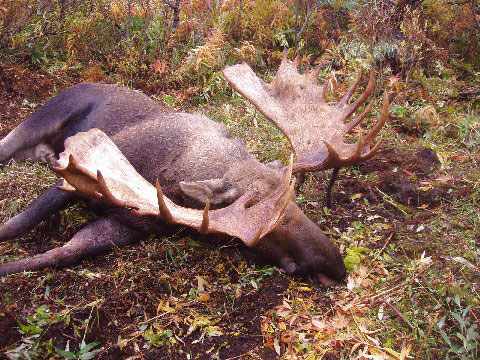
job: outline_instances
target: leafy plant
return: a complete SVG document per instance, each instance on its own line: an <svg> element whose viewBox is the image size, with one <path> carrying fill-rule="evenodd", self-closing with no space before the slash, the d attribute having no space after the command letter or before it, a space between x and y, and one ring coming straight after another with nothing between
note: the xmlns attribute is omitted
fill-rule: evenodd
<svg viewBox="0 0 480 360"><path fill-rule="evenodd" d="M47 325L53 324L61 321L61 317L58 315L52 316L46 305L42 305L36 309L34 315L27 317L27 324L18 323L20 328L19 332L26 335L37 335L42 333L44 327Z"/></svg>
<svg viewBox="0 0 480 360"><path fill-rule="evenodd" d="M360 265L362 260L363 254L368 252L369 250L365 248L351 247L346 249L346 255L344 260L347 271L351 272L352 271L358 266Z"/></svg>
<svg viewBox="0 0 480 360"><path fill-rule="evenodd" d="M449 314L454 321L454 325L450 330L455 333L447 334L446 330L443 330L446 324L447 316L443 316L437 324L438 331L445 342L447 343L450 348L447 353L446 358L449 359L449 355L453 354L457 356L461 359L478 358L478 340L480 339L480 335L477 331L477 326L470 317L471 305L463 307L461 303L460 297L458 294L452 299L458 309L454 310L451 310ZM446 300L451 302L451 297Z"/></svg>
<svg viewBox="0 0 480 360"><path fill-rule="evenodd" d="M169 329L162 329L158 323L154 323L149 329L145 331L143 335L144 339L148 341L148 347L160 347L165 346L170 344L170 340L173 336L173 332Z"/></svg>
<svg viewBox="0 0 480 360"><path fill-rule="evenodd" d="M101 349L93 349L98 346L100 346L98 342L87 343L83 340L80 345L78 352L70 351L69 346L69 340L67 342L65 350L59 349L61 348L54 347L56 353L65 359L72 359L87 360L94 359L97 353L103 350Z"/></svg>
<svg viewBox="0 0 480 360"><path fill-rule="evenodd" d="M4 354L11 360L16 360L25 359L27 360L40 358L41 352L42 352L40 343L38 339L39 335L33 335L33 336L22 339L21 344L17 347L8 351Z"/></svg>

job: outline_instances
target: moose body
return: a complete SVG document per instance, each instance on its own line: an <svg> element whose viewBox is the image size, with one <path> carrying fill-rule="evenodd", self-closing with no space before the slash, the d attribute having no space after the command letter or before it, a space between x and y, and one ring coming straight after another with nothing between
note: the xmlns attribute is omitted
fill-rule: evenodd
<svg viewBox="0 0 480 360"><path fill-rule="evenodd" d="M230 136L226 127L201 115L175 112L140 93L115 85L81 83L59 94L37 110L0 142L0 162L28 159L46 162L55 167L59 155L65 148L65 140L81 132L96 128L108 135L137 171L152 184L158 179L166 196L182 206L202 208L207 201L218 209L228 205L253 188L260 197L273 191L282 180L283 171L275 166L261 163L252 156L241 141ZM320 277L324 275L339 280L345 276L345 267L339 251L295 203L291 198L280 223L272 232L261 239L254 250L270 262L284 269L287 273ZM139 241L151 233L162 233L168 225L150 217L136 217L125 209L110 208L104 209L102 218L85 226L65 246L19 261L0 264L0 276L26 270L34 270L46 267L71 265L84 257L105 251L114 246L121 246ZM65 192L53 186L32 203L24 212L7 221L0 229L0 242L20 236L51 215L81 199L74 194Z"/></svg>

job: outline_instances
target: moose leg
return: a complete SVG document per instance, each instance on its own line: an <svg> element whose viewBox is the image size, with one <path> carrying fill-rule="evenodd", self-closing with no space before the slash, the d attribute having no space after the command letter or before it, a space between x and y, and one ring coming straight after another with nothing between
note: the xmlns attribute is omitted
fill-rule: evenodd
<svg viewBox="0 0 480 360"><path fill-rule="evenodd" d="M301 172L297 174L295 185L295 190L298 192L304 183L306 179L306 176L304 172Z"/></svg>
<svg viewBox="0 0 480 360"><path fill-rule="evenodd" d="M331 208L331 199L332 189L335 182L338 176L339 170L339 168L333 168L331 177L329 181L328 185L325 191L326 206L329 208Z"/></svg>
<svg viewBox="0 0 480 360"><path fill-rule="evenodd" d="M5 163L12 159L18 160L29 159L50 162L54 159L54 152L50 145L52 139L59 136L61 132L69 123L73 122L79 124L88 116L94 107L94 97L89 93L87 84L80 84L69 89L51 99L49 102L39 108L24 121L15 128L4 138L0 140L0 163Z"/></svg>
<svg viewBox="0 0 480 360"><path fill-rule="evenodd" d="M8 263L0 264L0 277L10 274L26 271L34 271L49 267L65 267L76 263L86 257L96 255L111 249L113 246L122 247L137 242L145 237L145 233L139 230L123 225L112 217L98 220L88 225L81 230L68 242L64 246L52 249L42 254L36 255L32 257Z"/></svg>
<svg viewBox="0 0 480 360"><path fill-rule="evenodd" d="M62 183L60 181L42 194L33 202L28 206L26 210L7 221L3 225L0 229L0 242L16 238L26 233L42 221L47 219L52 215L65 208L70 204L79 200L76 196L58 189L57 186Z"/></svg>

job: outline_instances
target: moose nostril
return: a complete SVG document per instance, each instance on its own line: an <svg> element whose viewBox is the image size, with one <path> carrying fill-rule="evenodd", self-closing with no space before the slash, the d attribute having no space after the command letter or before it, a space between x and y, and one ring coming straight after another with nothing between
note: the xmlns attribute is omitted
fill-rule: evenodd
<svg viewBox="0 0 480 360"><path fill-rule="evenodd" d="M321 271L329 277L335 280L340 281L344 279L347 273L346 270L343 260L341 257L339 261L331 261L325 262L325 265Z"/></svg>

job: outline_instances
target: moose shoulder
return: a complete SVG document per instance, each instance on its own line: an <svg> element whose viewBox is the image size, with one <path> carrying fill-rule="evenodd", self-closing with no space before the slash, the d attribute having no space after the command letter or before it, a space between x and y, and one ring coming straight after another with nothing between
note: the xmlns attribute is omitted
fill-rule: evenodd
<svg viewBox="0 0 480 360"><path fill-rule="evenodd" d="M225 127L203 116L171 111L140 93L115 85L83 83L75 86L50 100L0 141L0 162L28 159L47 162L65 177L64 191L55 186L46 191L23 212L4 223L0 230L0 241L17 238L51 215L86 197L91 199L90 204L105 210L102 218L87 225L63 246L33 257L0 265L0 276L23 271L70 265L87 256L98 254L113 247L135 243L152 233L161 233L173 224L187 225L204 232L221 232L239 237L263 257L291 274L306 275L322 280L326 276L338 280L345 276L345 267L339 251L313 222L296 205L288 185L289 171L256 160L241 142L231 137ZM334 149L335 144L312 138L319 145L316 154L311 146L305 151L298 145L293 147L302 163L292 168L310 171L328 168L347 166L371 156L377 147L369 151L369 144L385 121L388 102L384 102L382 118L367 138L342 158L343 152ZM123 159L132 166L132 178L138 179L138 183L120 194L130 193L142 180L153 185L157 179L158 210L146 210L152 202L141 197L133 200L129 195L124 199L115 199L117 186L124 185L116 180L116 165ZM366 91L349 107L347 103L354 90L349 91L340 104L342 112L336 121L343 121L355 111L371 92L371 80ZM259 109L271 118L273 113L281 114L282 119L271 119L285 132L288 112L275 112L269 99L269 108ZM226 78L254 103L258 100L240 84L235 84L235 73L225 69ZM341 135L350 130L365 117L365 112L335 133L334 140L340 144ZM254 79L252 86L259 86L271 93L267 84ZM108 180L98 171L106 168L114 171ZM296 144L302 136L294 128L295 136L285 133ZM292 63L284 58L279 74L284 66L292 67ZM326 132L339 125L332 123L327 126ZM334 113L334 107L327 107L328 113ZM315 86L308 75L309 86ZM247 66L242 65L239 77ZM209 212L210 205L217 209ZM176 214L178 208L185 212Z"/></svg>

